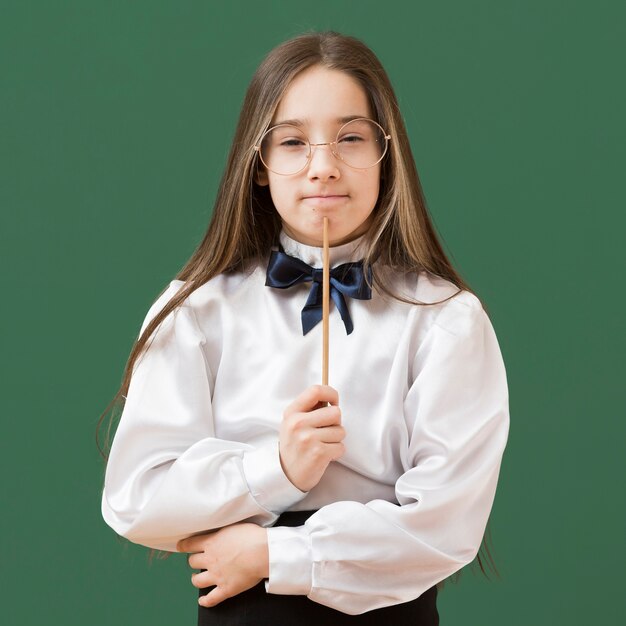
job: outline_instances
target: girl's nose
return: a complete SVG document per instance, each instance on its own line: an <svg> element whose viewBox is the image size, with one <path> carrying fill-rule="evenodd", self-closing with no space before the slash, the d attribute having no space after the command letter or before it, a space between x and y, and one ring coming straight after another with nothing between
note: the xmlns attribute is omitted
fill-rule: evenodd
<svg viewBox="0 0 626 626"><path fill-rule="evenodd" d="M326 180L329 178L340 178L339 159L333 154L329 145L317 145L311 147L312 153L308 167L307 174L310 179L317 179Z"/></svg>

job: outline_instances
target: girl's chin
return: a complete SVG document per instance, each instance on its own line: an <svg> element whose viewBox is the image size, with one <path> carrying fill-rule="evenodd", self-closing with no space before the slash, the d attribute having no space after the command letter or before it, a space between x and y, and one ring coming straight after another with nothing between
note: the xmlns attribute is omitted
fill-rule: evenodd
<svg viewBox="0 0 626 626"><path fill-rule="evenodd" d="M323 244L323 219L321 216L319 220L316 218L310 221L302 228L295 228L291 227L283 221L283 228L286 234L293 239L305 245L321 247ZM329 218L329 236L332 242L333 233L331 221Z"/></svg>

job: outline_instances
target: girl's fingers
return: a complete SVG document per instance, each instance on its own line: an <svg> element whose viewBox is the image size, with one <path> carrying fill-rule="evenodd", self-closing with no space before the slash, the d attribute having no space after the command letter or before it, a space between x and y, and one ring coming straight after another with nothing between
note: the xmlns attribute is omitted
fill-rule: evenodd
<svg viewBox="0 0 626 626"><path fill-rule="evenodd" d="M212 533L205 533L198 535L194 535L181 540L177 544L177 549L179 552L194 553L200 553L204 551L206 542L208 538Z"/></svg>
<svg viewBox="0 0 626 626"><path fill-rule="evenodd" d="M211 586L215 584L213 577L207 570L202 572L193 574L191 578L192 585L200 589L206 588Z"/></svg>
<svg viewBox="0 0 626 626"><path fill-rule="evenodd" d="M338 425L341 423L341 410L336 406L329 406L306 413L300 414L299 422L303 426L315 428L320 428Z"/></svg>
<svg viewBox="0 0 626 626"><path fill-rule="evenodd" d="M215 587L211 592L204 596L200 596L198 600L199 604L205 607L212 607L218 604L229 597L231 597L220 587Z"/></svg>
<svg viewBox="0 0 626 626"><path fill-rule="evenodd" d="M345 429L341 426L327 426L329 427L322 428L317 431L319 435L321 441L325 443L337 443L341 441L345 438Z"/></svg>
<svg viewBox="0 0 626 626"><path fill-rule="evenodd" d="M204 552L199 552L201 553L196 553L190 554L187 560L190 567L194 569L205 569L204 558Z"/></svg>
<svg viewBox="0 0 626 626"><path fill-rule="evenodd" d="M332 405L338 405L338 392L333 388L327 385L314 385L308 388L293 401L285 410L284 415L286 416L293 413L304 412L308 412L314 409L319 402L328 403Z"/></svg>
<svg viewBox="0 0 626 626"><path fill-rule="evenodd" d="M329 443L325 444L327 449L330 453L330 457L332 460L336 460L340 458L345 452L345 445L341 442L336 443Z"/></svg>

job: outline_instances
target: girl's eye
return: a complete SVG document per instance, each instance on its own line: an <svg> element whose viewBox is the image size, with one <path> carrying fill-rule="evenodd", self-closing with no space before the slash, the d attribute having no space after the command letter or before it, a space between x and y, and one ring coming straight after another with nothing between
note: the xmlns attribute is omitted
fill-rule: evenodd
<svg viewBox="0 0 626 626"><path fill-rule="evenodd" d="M349 135L343 137L339 139L340 142L345 143L356 143L360 142L364 140L362 137L355 135Z"/></svg>
<svg viewBox="0 0 626 626"><path fill-rule="evenodd" d="M300 139L293 138L295 139L285 139L281 140L280 145L281 146L289 147L296 146L303 146L304 142Z"/></svg>

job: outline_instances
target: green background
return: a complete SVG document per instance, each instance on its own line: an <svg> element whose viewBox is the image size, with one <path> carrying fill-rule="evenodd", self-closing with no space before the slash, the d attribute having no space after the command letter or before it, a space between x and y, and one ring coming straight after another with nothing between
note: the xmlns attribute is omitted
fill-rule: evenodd
<svg viewBox="0 0 626 626"><path fill-rule="evenodd" d="M396 89L433 219L456 266L488 306L507 366L513 422L490 526L502 580L490 583L468 571L439 597L443 625L625 624L622 588L626 521L623 490L625 434L623 393L624 301L623 259L625 134L624 46L626 9L622 2L491 1L407 2L160 2L144 1L0 2L0 177L3 405L0 476L2 480L0 622L10 625L195 624L196 596L183 555L147 564L147 550L118 540L99 515L103 466L93 441L97 418L118 388L126 359L149 305L189 257L204 232L247 83L262 57L276 44L305 30L331 28L362 38L380 56Z"/></svg>

